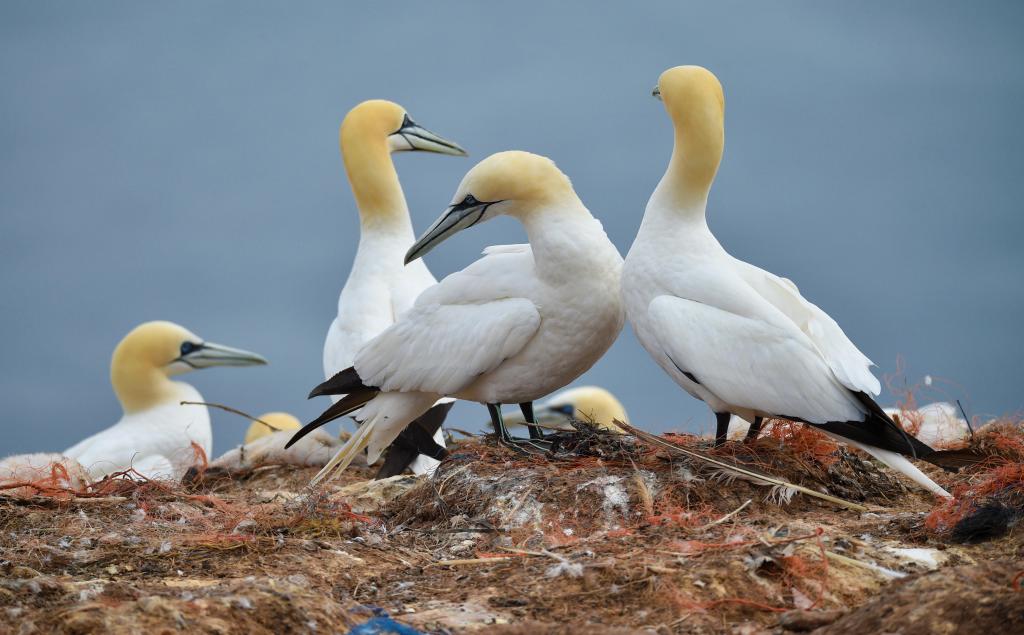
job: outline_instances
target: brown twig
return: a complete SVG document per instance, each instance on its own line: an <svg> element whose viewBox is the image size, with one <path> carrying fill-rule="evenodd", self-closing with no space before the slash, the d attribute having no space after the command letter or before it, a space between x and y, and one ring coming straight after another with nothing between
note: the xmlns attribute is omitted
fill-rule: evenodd
<svg viewBox="0 0 1024 635"><path fill-rule="evenodd" d="M209 407L213 407L238 415L255 422L262 424L275 431L282 431L283 429L237 409L225 405L209 402L180 401L180 405L200 405Z"/></svg>
<svg viewBox="0 0 1024 635"><path fill-rule="evenodd" d="M782 479L752 470L676 445L656 436L638 429L628 424L621 423L624 430L649 446L664 448L716 466L761 483L785 487L835 504L859 512L867 511L866 507L837 497L822 493Z"/></svg>

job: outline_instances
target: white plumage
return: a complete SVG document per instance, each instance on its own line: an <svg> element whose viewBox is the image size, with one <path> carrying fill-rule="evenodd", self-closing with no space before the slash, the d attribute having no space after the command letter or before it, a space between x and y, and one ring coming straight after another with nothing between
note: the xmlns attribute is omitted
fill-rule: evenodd
<svg viewBox="0 0 1024 635"><path fill-rule="evenodd" d="M179 405L181 401L203 402L203 396L192 386L175 381L176 393L170 400L142 411L126 414L114 425L81 441L64 451L64 455L75 459L95 478L130 468L149 478L179 480L191 466L201 463L193 443L209 457L212 450L212 434L208 409L204 406Z"/></svg>
<svg viewBox="0 0 1024 635"><path fill-rule="evenodd" d="M131 331L116 347L111 361L111 382L124 411L122 418L112 426L85 439L66 450L63 454L76 460L95 478L131 468L149 478L180 479L188 468L203 461L200 452L208 457L213 448L209 414L206 406L182 405L182 401L203 402L203 397L190 384L170 380L172 376L211 366L241 366L265 364L266 360L256 354L204 341L183 327L169 322L156 321L142 324Z"/></svg>
<svg viewBox="0 0 1024 635"><path fill-rule="evenodd" d="M519 403L535 400L571 382L597 361L616 338L624 320L618 288L622 259L601 226L579 200L565 176L547 159L519 151L494 154L470 171L460 187L455 202L409 252L415 258L463 228L501 213L516 216L525 226L530 244L487 248L484 257L420 294L411 310L359 351L352 366L363 384L381 391L358 412L362 425L339 455L320 475L326 475L336 466L342 470L356 453L366 446L371 461L416 417L440 397L447 396L488 404Z"/></svg>
<svg viewBox="0 0 1024 635"><path fill-rule="evenodd" d="M416 150L464 156L465 152L455 144L433 134L412 122L403 108L389 101L372 100L357 105L345 116L339 135L342 154L360 215L360 239L355 259L338 301L338 311L328 330L323 351L324 372L327 378L350 366L361 347L392 324L411 307L417 295L437 282L421 260L404 267L403 258L415 239L408 208L390 154L394 152ZM438 464L435 460L420 454L410 467L418 474L430 471ZM434 438L439 445L444 445L442 429L438 429Z"/></svg>
<svg viewBox="0 0 1024 635"><path fill-rule="evenodd" d="M876 416L869 397L878 394L881 385L870 371L871 361L856 348L832 318L801 296L794 283L731 257L710 232L705 219L707 196L722 155L724 102L718 81L710 72L698 67L679 67L663 73L658 89L676 126L675 149L668 169L649 201L641 227L624 263L622 288L627 314L642 345L671 377L690 394L706 402L715 413L731 413L751 422L757 417L787 417L815 424L863 422ZM938 494L949 495L896 453L843 438Z"/></svg>

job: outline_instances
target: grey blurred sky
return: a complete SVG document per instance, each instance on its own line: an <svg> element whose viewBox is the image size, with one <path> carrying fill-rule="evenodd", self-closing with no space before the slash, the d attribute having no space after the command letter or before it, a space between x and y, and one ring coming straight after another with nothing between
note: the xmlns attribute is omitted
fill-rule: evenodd
<svg viewBox="0 0 1024 635"><path fill-rule="evenodd" d="M357 243L358 221L337 149L337 125L351 105L379 96L401 102L418 122L466 146L471 160L407 153L395 161L419 232L437 216L472 163L499 149L525 149L554 157L624 254L671 151L670 123L650 92L662 69L687 62L712 68L724 84L727 104L727 152L709 206L709 224L731 253L797 281L804 294L832 314L883 373L894 373L902 355L910 384L927 374L947 379L922 398L961 398L971 414L1001 414L1021 408L1024 194L1024 3L794 2L621 3L604 9L591 2L423 3L7 2L0 4L0 253L0 394L5 412L0 453L60 449L114 422L121 413L107 380L110 352L127 330L147 319L173 319L213 341L256 350L272 360L267 368L206 370L186 377L209 399L256 413L281 409L311 418L326 402L306 402L303 395L321 379L321 346ZM711 414L661 373L627 329L608 355L580 381L602 384L620 394L635 422L650 429L711 429ZM426 259L437 277L467 265L488 244L523 241L524 233L511 219L500 219L451 239ZM239 441L247 424L227 413L213 413L217 450ZM450 420L462 428L487 420L480 406L460 405Z"/></svg>

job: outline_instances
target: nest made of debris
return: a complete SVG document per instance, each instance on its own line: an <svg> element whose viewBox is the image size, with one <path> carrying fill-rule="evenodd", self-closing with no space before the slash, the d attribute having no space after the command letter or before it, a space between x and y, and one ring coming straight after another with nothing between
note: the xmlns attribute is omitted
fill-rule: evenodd
<svg viewBox="0 0 1024 635"><path fill-rule="evenodd" d="M425 632L462 632L482 628L592 631L720 632L725 625L754 628L804 628L857 614L895 580L932 579L951 566L974 566L995 585L1013 586L1007 575L1024 554L1024 536L1018 525L996 540L963 546L941 531L924 529L924 517L935 501L887 469L802 426L773 422L758 441L713 447L707 440L682 434L663 437L675 445L870 507L866 513L746 480L695 459L587 427L562 435L551 455L525 455L480 438L459 442L431 479L404 477L370 483L370 470L349 470L320 490L306 487L316 468L268 466L231 473L195 472L185 484L161 483L125 471L87 489L35 489L22 496L0 496L0 603L9 621L42 631L91 632L154 629L257 632L345 630L382 611ZM989 462L957 474L933 473L939 482L966 497L992 494L1020 477L1009 474L1017 427L978 433L977 447L993 447Z"/></svg>
<svg viewBox="0 0 1024 635"><path fill-rule="evenodd" d="M979 542L1003 536L1015 530L1024 518L1024 421L1017 419L1003 419L986 425L974 435L970 448L985 458L982 462L962 470L953 477L952 499L941 503L926 517L925 526L930 532L955 542Z"/></svg>

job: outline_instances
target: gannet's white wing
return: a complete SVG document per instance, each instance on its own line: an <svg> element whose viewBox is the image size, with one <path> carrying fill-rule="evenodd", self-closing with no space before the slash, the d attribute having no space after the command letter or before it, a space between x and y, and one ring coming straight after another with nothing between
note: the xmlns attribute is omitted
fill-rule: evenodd
<svg viewBox="0 0 1024 635"><path fill-rule="evenodd" d="M732 406L783 417L798 418L811 423L847 422L855 425L872 415L849 388L840 383L813 343L800 330L783 328L756 317L746 317L714 306L669 295L661 295L652 300L648 310L658 343L679 371L718 399ZM930 491L948 497L948 493L901 456L885 449L836 435L829 435L864 450L890 467L903 473Z"/></svg>
<svg viewBox="0 0 1024 635"><path fill-rule="evenodd" d="M814 423L861 420L865 413L850 392L839 384L828 366L809 340L793 330L789 331L756 318L746 317L704 303L662 294L650 303L648 310L654 334L660 346L679 371L723 402L739 408L798 418Z"/></svg>
<svg viewBox="0 0 1024 635"><path fill-rule="evenodd" d="M531 251L523 250L492 252L426 290L417 298L415 306L394 324L364 346L356 357L354 366L365 385L377 387L384 391L425 392L447 395L456 393L482 374L491 370L520 351L536 333L540 325L540 314L530 297L529 284L536 279Z"/></svg>
<svg viewBox="0 0 1024 635"><path fill-rule="evenodd" d="M420 295L415 305L394 324L364 346L355 358L354 367L362 383L383 390L360 409L358 417L362 424L349 441L313 480L314 484L336 469L344 469L358 452L366 449L371 464L410 421L420 414L440 396L454 394L521 351L537 333L541 323L539 311L529 297L528 286L534 282L532 251L491 252L462 271L452 274Z"/></svg>
<svg viewBox="0 0 1024 635"><path fill-rule="evenodd" d="M870 370L873 363L849 339L835 320L817 306L803 297L794 282L734 258L735 271L761 296L789 318L814 344L839 381L848 388L875 396L880 393L880 383Z"/></svg>
<svg viewBox="0 0 1024 635"><path fill-rule="evenodd" d="M505 360L519 352L534 335L540 324L540 313L531 301L523 298L506 298L478 304L418 304L402 319L366 345L357 356L354 366L364 384L390 392L425 392L447 395L456 393L478 376L494 369Z"/></svg>

